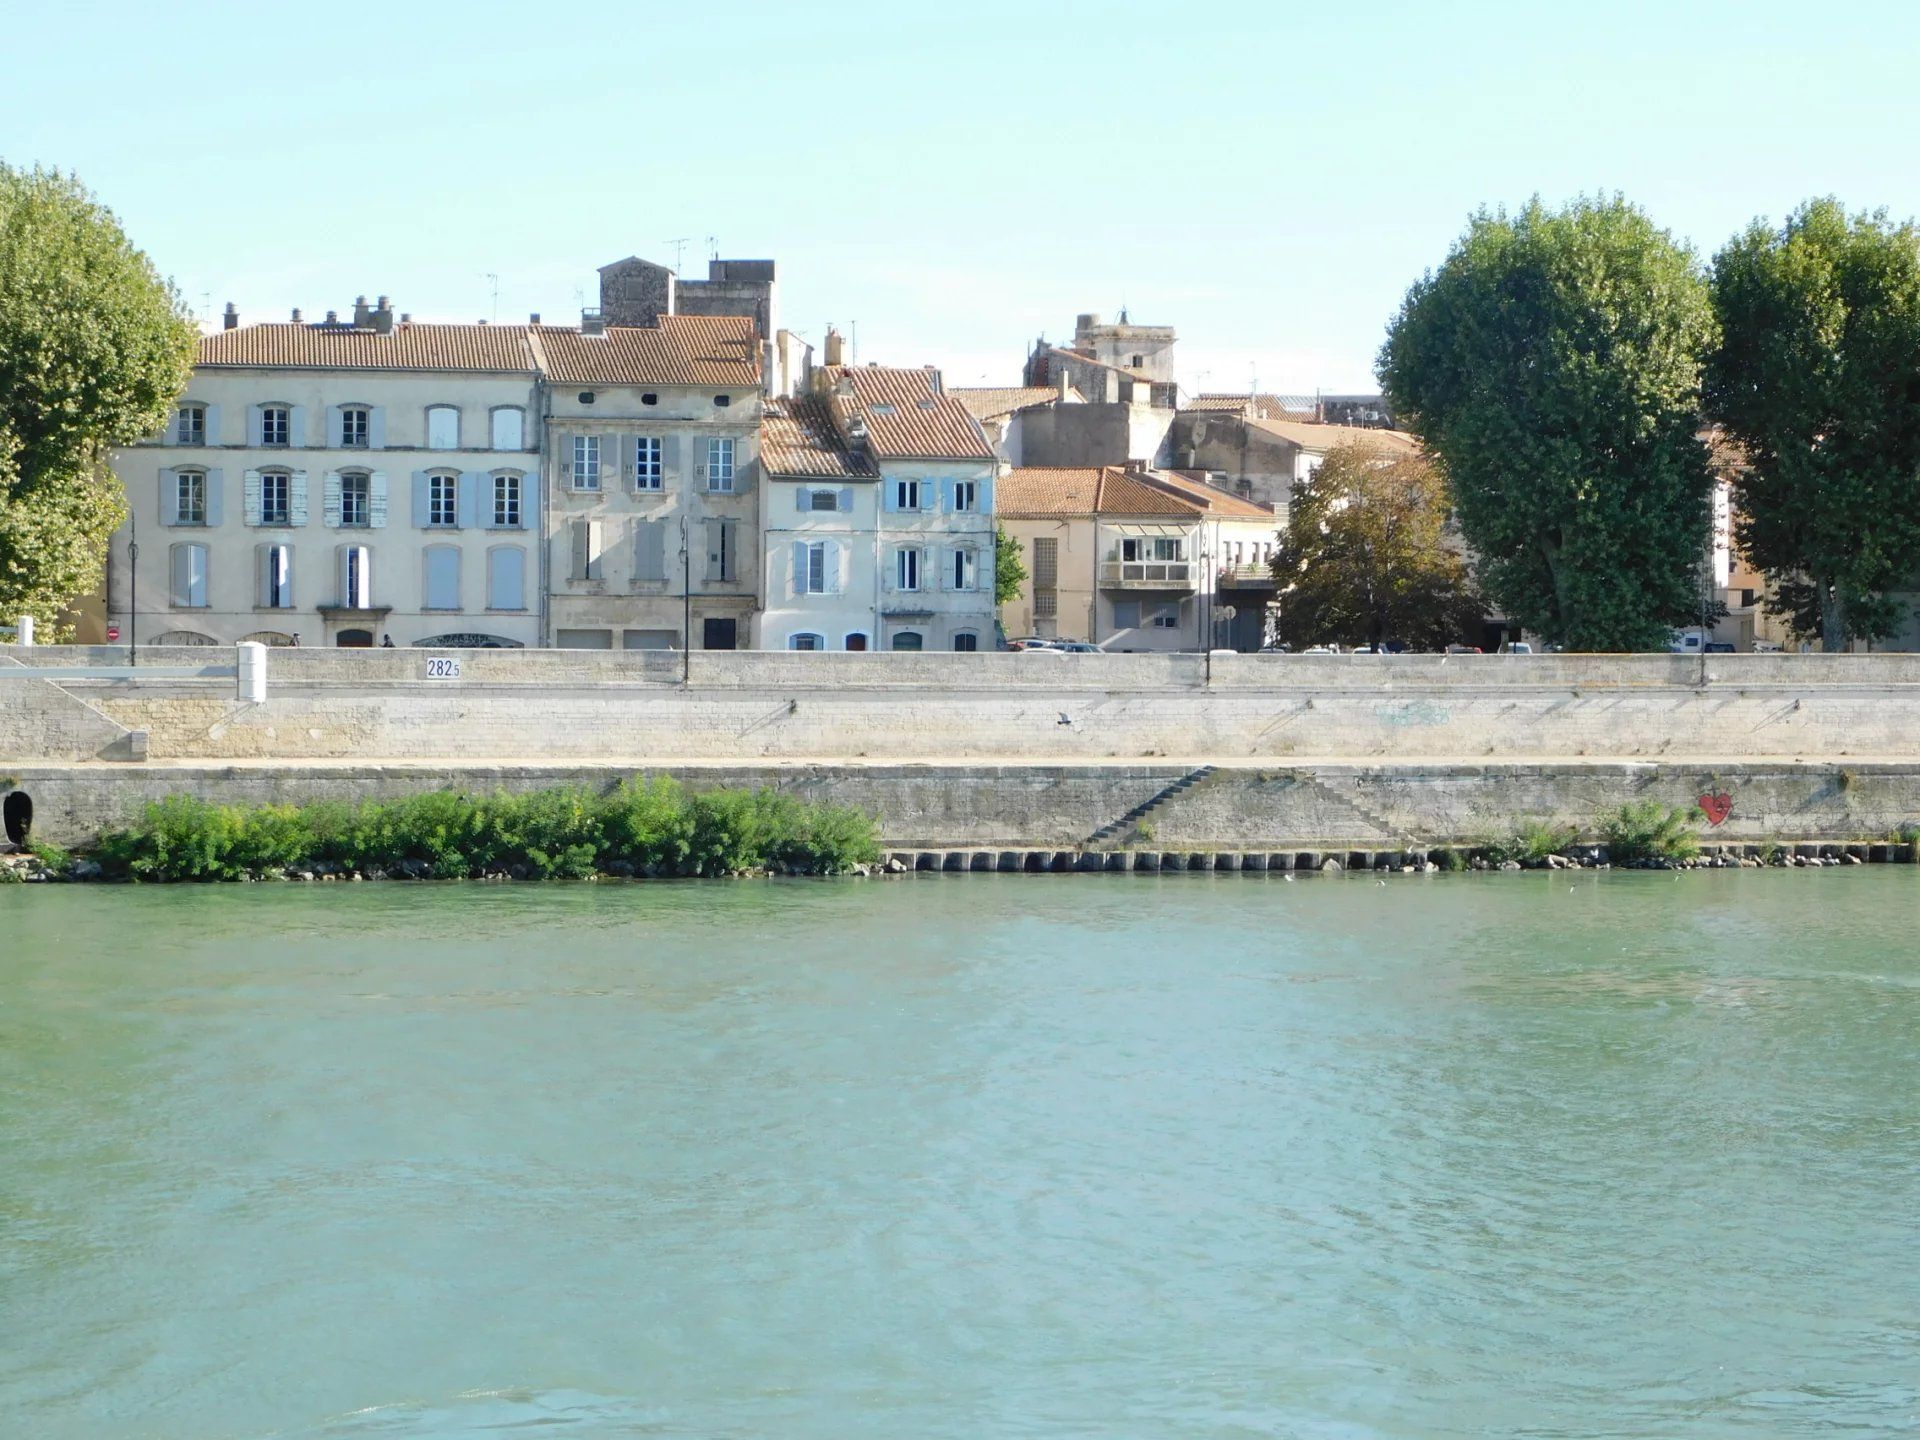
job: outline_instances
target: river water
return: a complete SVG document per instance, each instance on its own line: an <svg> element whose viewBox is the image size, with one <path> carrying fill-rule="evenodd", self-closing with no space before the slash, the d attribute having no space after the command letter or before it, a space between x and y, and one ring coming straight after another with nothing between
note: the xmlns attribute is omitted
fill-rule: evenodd
<svg viewBox="0 0 1920 1440"><path fill-rule="evenodd" d="M44 1440L384 1440L388 1437L952 1437L1882 1436L1920 1424L1920 871L1451 877L999 876L632 886L7 887L0 910L0 1433Z"/></svg>

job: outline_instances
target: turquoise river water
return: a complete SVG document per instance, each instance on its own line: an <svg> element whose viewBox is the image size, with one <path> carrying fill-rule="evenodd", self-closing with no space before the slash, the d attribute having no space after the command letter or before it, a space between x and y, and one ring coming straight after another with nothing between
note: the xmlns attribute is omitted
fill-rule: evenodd
<svg viewBox="0 0 1920 1440"><path fill-rule="evenodd" d="M1920 871L1440 877L913 877L891 882L484 886L10 887L0 891L0 1433L42 1440L378 1440L461 1437L982 1440L986 1437L1774 1437L1911 1434L1920 1409Z"/></svg>

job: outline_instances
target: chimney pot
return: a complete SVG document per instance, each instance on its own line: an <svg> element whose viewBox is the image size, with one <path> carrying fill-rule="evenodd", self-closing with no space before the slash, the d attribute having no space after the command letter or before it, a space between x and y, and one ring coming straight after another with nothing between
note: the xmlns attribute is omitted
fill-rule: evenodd
<svg viewBox="0 0 1920 1440"><path fill-rule="evenodd" d="M291 317L292 323L302 323L302 312L298 307L292 308Z"/></svg>
<svg viewBox="0 0 1920 1440"><path fill-rule="evenodd" d="M223 328L229 330L237 328L239 323L239 318L236 305L229 300L226 304L223 319Z"/></svg>
<svg viewBox="0 0 1920 1440"><path fill-rule="evenodd" d="M333 310L326 311L326 323L333 324L337 323L338 317L337 312Z"/></svg>
<svg viewBox="0 0 1920 1440"><path fill-rule="evenodd" d="M384 311L390 309L390 304L389 297L381 294L378 298L376 309Z"/></svg>
<svg viewBox="0 0 1920 1440"><path fill-rule="evenodd" d="M541 322L541 317L539 312L531 312L529 316L529 324L538 326Z"/></svg>
<svg viewBox="0 0 1920 1440"><path fill-rule="evenodd" d="M410 313L403 312L399 317L400 323L405 324L410 323L412 318Z"/></svg>

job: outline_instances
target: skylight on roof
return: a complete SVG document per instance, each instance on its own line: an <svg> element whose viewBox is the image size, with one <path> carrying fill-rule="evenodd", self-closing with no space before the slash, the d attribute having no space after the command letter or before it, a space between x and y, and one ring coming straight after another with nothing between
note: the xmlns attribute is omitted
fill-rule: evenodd
<svg viewBox="0 0 1920 1440"><path fill-rule="evenodd" d="M891 402L879 402L869 407L872 414L884 416L889 416L895 414L896 408Z"/></svg>

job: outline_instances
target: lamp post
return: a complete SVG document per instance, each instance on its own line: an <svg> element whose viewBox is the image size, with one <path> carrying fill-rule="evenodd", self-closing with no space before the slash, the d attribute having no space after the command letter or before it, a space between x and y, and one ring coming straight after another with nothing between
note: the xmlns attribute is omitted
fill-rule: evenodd
<svg viewBox="0 0 1920 1440"><path fill-rule="evenodd" d="M130 516L129 569L130 603L128 621L129 666L137 666L137 560L139 551L137 541L137 516Z"/></svg>

